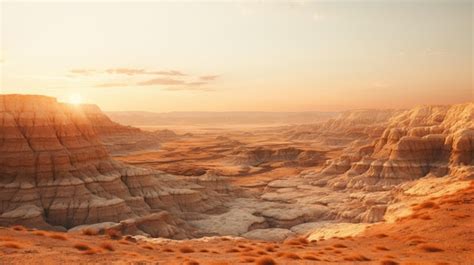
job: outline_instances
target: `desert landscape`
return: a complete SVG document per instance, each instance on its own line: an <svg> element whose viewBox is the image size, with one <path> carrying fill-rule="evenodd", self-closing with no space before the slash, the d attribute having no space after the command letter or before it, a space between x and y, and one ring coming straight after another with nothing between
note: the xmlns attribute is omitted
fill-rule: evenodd
<svg viewBox="0 0 474 265"><path fill-rule="evenodd" d="M330 119L309 125L244 128L191 128L187 131L139 129L112 121L96 106L68 105L44 96L1 95L1 187L2 263L11 264L42 260L46 263L131 262L209 264L240 263L279 264L342 263L367 262L385 264L403 264L432 261L459 264L472 260L473 235L474 117L474 103L446 106L422 106L406 110L360 110L343 112Z"/></svg>
<svg viewBox="0 0 474 265"><path fill-rule="evenodd" d="M474 265L474 101L473 68L474 4L472 0L441 1L322 1L316 0L242 1L39 1L0 1L0 265L126 264L215 265L253 264L260 265L323 264L424 265Z"/></svg>

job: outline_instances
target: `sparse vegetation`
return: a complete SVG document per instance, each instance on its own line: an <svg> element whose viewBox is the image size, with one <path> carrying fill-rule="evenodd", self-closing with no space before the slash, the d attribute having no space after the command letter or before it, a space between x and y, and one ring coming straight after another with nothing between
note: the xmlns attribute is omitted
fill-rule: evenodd
<svg viewBox="0 0 474 265"><path fill-rule="evenodd" d="M193 253L194 251L195 250L188 246L183 246L179 248L179 251L182 253Z"/></svg>
<svg viewBox="0 0 474 265"><path fill-rule="evenodd" d="M0 246L7 248L17 249L21 249L23 247L19 244L14 242L4 242L6 243L2 243Z"/></svg>
<svg viewBox="0 0 474 265"><path fill-rule="evenodd" d="M262 257L260 258L256 261L256 264L259 265L275 265L277 264L275 260L274 260L270 257Z"/></svg>
<svg viewBox="0 0 474 265"><path fill-rule="evenodd" d="M57 240L61 240L66 241L67 239L67 237L65 235L56 233L52 233L54 234L50 234L48 235L49 237Z"/></svg>
<svg viewBox="0 0 474 265"><path fill-rule="evenodd" d="M399 263L392 260L384 260L380 262L380 265L399 265Z"/></svg>
<svg viewBox="0 0 474 265"><path fill-rule="evenodd" d="M444 251L444 250L437 246L429 244L425 244L420 246L420 249L426 252L440 252Z"/></svg>
<svg viewBox="0 0 474 265"><path fill-rule="evenodd" d="M115 249L113 245L110 243L108 242L104 242L100 244L100 247L103 249L110 251L115 251Z"/></svg>
<svg viewBox="0 0 474 265"><path fill-rule="evenodd" d="M84 229L81 231L83 235L94 236L99 234L99 231L97 229L87 228L85 229Z"/></svg>
<svg viewBox="0 0 474 265"><path fill-rule="evenodd" d="M84 251L91 250L91 247L84 243L76 243L75 245L74 243L74 248L78 249L76 250Z"/></svg>

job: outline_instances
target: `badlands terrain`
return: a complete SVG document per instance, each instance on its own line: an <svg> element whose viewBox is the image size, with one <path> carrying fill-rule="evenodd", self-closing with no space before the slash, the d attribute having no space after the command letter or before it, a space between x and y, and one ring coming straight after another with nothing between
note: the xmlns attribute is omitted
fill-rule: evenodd
<svg viewBox="0 0 474 265"><path fill-rule="evenodd" d="M188 115L164 115L111 113L114 121L94 105L67 105L45 96L0 95L0 227L0 264L133 263L142 264L355 264L472 264L474 248L474 102L445 106L421 106L405 110L357 110L338 113L306 113L298 118L287 114L263 115L246 124L228 114L218 119L203 113L200 122L190 122Z"/></svg>

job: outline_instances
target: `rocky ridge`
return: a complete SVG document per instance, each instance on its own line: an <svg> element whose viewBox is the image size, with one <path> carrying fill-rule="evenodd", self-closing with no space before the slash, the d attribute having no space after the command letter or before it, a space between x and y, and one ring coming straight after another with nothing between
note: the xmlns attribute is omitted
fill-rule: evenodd
<svg viewBox="0 0 474 265"><path fill-rule="evenodd" d="M109 134L111 127L116 133L117 125L107 127L107 123L101 127L97 127L99 117L91 120L91 113L80 107L59 103L55 99L42 96L0 95L0 225L21 224L42 228L61 230L72 228L79 225L109 222L121 223L123 227L136 226L141 228L136 230L154 236L162 236L182 238L192 236L192 231L183 229L180 218L185 217L186 212L205 211L213 208L221 201L219 193L209 188L220 180L212 179L186 181L152 170L128 166L112 159L96 133ZM165 223L174 229L167 229L166 233L159 229L150 229L154 223ZM128 133L136 130L127 128L121 131ZM156 214L166 212L171 214Z"/></svg>

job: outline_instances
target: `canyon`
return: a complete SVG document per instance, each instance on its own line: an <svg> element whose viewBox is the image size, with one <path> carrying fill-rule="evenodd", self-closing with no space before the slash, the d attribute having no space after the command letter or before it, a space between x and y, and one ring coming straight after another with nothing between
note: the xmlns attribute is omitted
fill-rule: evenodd
<svg viewBox="0 0 474 265"><path fill-rule="evenodd" d="M454 259L459 263L468 258L474 240L466 227L472 222L472 182L474 178L474 103L433 106L421 106L404 110L361 110L305 115L294 124L288 123L288 114L255 118L255 124L230 124L223 118L207 122L187 124L188 114L181 123L178 116L169 126L160 125L158 121L172 119L137 113L132 116L121 113L113 121L95 105L68 105L46 96L0 95L0 225L6 227L22 225L21 229L1 228L0 234L6 238L28 241L35 232L46 230L46 234L64 234L70 240L91 241L89 233L102 240L114 233L129 237L132 247L169 248L175 252L185 245L195 248L220 244L230 252L184 256L184 254L163 256L160 261L179 264L201 258L201 262L220 259L227 262L242 251L229 251L240 243L243 249L260 245L265 254L283 264L321 262L348 263L367 260L407 260L427 255L437 261ZM415 252L410 254L394 253L392 258L373 253L361 255L362 248L369 244L390 245L380 234L409 241L411 236L426 237L420 246L433 240L446 253L446 257ZM432 236L429 229L416 231L408 227L415 225L423 228L427 222L458 235L458 242L446 235L442 239ZM333 244L345 245L306 259L300 251L308 251L316 246L329 248ZM273 255L269 248L299 253L299 260ZM22 247L18 251L4 250L12 263L18 262ZM142 253L126 257L132 261L154 259ZM354 253L343 256L329 253L349 249ZM149 121L136 128L128 120ZM73 262L83 256L70 255L67 261ZM448 210L452 208L456 216L446 217ZM259 261L257 253L249 262ZM405 228L407 236L396 230ZM212 119L204 115L203 122Z"/></svg>

